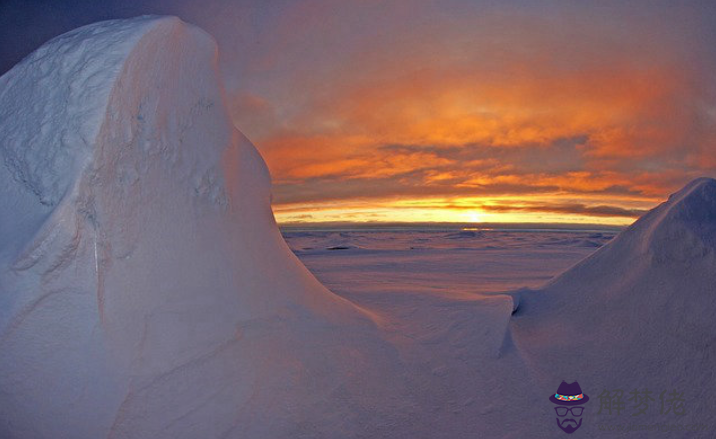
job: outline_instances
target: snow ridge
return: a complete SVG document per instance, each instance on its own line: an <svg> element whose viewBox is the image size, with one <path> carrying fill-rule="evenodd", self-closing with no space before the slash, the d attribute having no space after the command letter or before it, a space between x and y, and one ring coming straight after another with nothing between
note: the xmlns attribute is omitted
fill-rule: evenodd
<svg viewBox="0 0 716 439"><path fill-rule="evenodd" d="M255 147L231 124L218 74L216 42L204 32L174 17L144 17L91 24L52 40L0 78L0 204L0 403L0 437L78 438L288 437L305 422L335 438L345 428L357 429L363 416L385 417L373 400L401 399L395 352L382 339L370 315L324 288L293 255L279 233L270 206L270 175Z"/></svg>

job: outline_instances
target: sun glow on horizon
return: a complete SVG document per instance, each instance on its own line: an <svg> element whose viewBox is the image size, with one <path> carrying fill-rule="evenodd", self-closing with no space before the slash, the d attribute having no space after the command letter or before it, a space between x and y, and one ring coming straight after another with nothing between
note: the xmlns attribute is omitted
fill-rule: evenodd
<svg viewBox="0 0 716 439"><path fill-rule="evenodd" d="M596 198L583 203L574 201L572 197L544 196L525 198L510 196L502 197L422 198L391 200L344 200L316 203L280 204L273 207L278 224L346 223L453 223L478 225L482 223L553 223L576 224L600 224L612 226L623 226L631 224L638 216L655 205L657 200L636 200L624 199L619 206L605 206L602 200Z"/></svg>
<svg viewBox="0 0 716 439"><path fill-rule="evenodd" d="M484 222L483 216L479 211L475 210L468 213L467 216L470 223L477 223Z"/></svg>

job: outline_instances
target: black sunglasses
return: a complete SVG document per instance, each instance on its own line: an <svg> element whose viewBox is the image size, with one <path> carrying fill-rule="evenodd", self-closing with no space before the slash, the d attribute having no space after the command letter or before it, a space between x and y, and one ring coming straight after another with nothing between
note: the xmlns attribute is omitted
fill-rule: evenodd
<svg viewBox="0 0 716 439"><path fill-rule="evenodd" d="M582 415L584 407L574 407L570 408L566 407L555 407L556 412L559 417L563 417L566 416L567 412L569 412L574 416L578 417Z"/></svg>

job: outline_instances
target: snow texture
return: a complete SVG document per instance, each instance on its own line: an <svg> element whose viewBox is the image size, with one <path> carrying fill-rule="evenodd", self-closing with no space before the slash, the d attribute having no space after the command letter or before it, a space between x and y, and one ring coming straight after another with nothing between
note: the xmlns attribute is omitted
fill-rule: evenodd
<svg viewBox="0 0 716 439"><path fill-rule="evenodd" d="M326 290L291 253L276 227L270 207L270 177L258 151L230 124L218 76L216 43L206 33L175 18L145 17L92 24L51 40L0 79L0 201L0 438L132 438L297 437L324 429L322 422L339 431L347 425L360 426L363 416L380 419L371 399L392 400L379 386L381 378L363 365L392 361L392 348L380 340L374 322L356 306Z"/></svg>
<svg viewBox="0 0 716 439"><path fill-rule="evenodd" d="M0 438L365 438L555 437L564 434L555 427L553 409L547 398L562 380L578 380L591 399L580 435L598 438L597 396L603 387L678 389L688 397L687 416L674 421L649 414L639 423L700 422L716 428L713 366L716 355L716 180L698 179L612 240L600 233L531 236L539 249L526 256L525 236L471 231L449 232L440 237L440 263L457 273L452 287L411 288L406 279L427 280L436 260L420 254L433 244L428 236L412 236L385 258L375 253L391 239L330 235L318 251L309 235L294 235L294 247L304 260L323 255L323 262L350 256L375 277L402 274L382 292L375 282L371 292L348 291L345 298L328 291L295 257L277 229L270 207L270 176L257 150L230 122L217 69L217 45L206 33L173 17L144 17L88 25L52 40L0 78ZM477 257L484 273L497 272L487 288L471 275L470 257ZM536 284L602 245L595 253L540 288ZM653 437L652 431L613 434L615 437ZM710 432L678 436L712 437ZM500 263L489 264L489 251Z"/></svg>

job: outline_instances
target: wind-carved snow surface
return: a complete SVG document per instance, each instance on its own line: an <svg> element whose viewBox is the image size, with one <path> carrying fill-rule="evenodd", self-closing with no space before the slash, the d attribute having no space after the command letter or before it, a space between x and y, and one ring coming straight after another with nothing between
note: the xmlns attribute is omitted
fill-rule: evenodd
<svg viewBox="0 0 716 439"><path fill-rule="evenodd" d="M218 76L216 43L206 33L175 18L144 17L93 24L58 37L36 51L0 79L0 334L0 438L156 438L293 437L358 429L369 420L384 419L374 400L401 402L399 379L388 391L380 386L398 363L394 349L382 340L369 314L325 289L292 254L278 232L270 209L270 176L256 149L230 124Z"/></svg>
<svg viewBox="0 0 716 439"><path fill-rule="evenodd" d="M716 255L716 180L697 180L589 257L542 288L502 294L476 294L469 291L371 291L369 300L347 301L324 288L293 255L279 233L270 208L270 177L258 152L230 123L217 73L217 46L206 33L175 18L142 17L87 26L54 39L0 78L0 408L0 438L370 438L553 437L563 435L554 424L554 410L547 398L562 380L577 380L591 398L581 436L597 437L597 396L603 387L678 389L688 398L688 422L702 422L716 429L713 367L716 345ZM481 239L480 233L450 236L453 247L466 239ZM651 416L637 421L668 423L672 420ZM628 432L629 437L652 437L652 432Z"/></svg>

